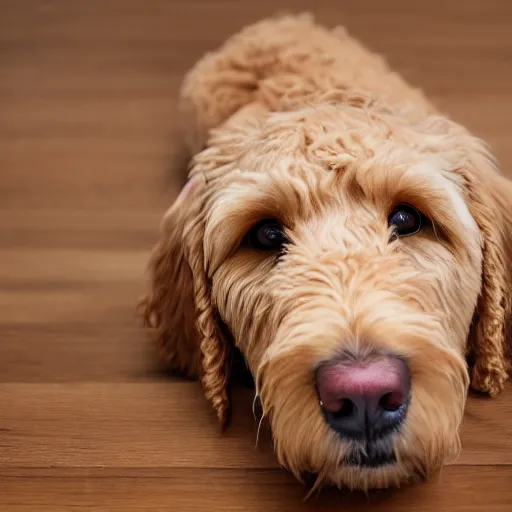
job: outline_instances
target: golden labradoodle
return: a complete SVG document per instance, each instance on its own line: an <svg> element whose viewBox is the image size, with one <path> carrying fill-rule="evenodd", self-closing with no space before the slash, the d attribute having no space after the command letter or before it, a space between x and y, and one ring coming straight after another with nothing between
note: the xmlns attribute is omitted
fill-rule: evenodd
<svg viewBox="0 0 512 512"><path fill-rule="evenodd" d="M462 127L436 111L419 90L414 89L342 29L326 30L306 16L267 19L241 31L215 52L206 55L184 79L180 100L188 142L194 155L187 185L164 217L159 240L150 263L151 287L143 302L146 321L153 328L161 355L172 368L200 379L221 423L228 419L230 362L235 347L241 351L253 376L264 416L269 420L278 460L299 479L307 472L317 475L316 485L327 484L363 489L391 486L426 476L459 454L459 430L469 386L494 396L501 391L507 378L506 327L511 315L512 251L512 184L500 175L486 146Z"/></svg>

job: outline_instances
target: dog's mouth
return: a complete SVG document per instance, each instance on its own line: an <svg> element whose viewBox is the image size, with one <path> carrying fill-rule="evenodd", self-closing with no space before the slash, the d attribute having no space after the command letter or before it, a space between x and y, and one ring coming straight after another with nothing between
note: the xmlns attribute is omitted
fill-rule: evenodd
<svg viewBox="0 0 512 512"><path fill-rule="evenodd" d="M378 447L372 444L367 444L363 447L353 447L344 462L344 465L363 468L375 469L395 464L397 461L396 456L392 447Z"/></svg>

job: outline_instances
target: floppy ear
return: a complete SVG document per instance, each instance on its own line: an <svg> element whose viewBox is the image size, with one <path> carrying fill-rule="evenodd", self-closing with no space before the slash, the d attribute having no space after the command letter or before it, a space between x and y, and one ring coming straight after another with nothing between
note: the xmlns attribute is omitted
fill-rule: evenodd
<svg viewBox="0 0 512 512"><path fill-rule="evenodd" d="M512 272L512 183L498 174L486 153L482 151L477 155L475 165L478 170L465 177L469 194L469 203L470 209L480 229L483 239L482 288L475 317L476 322L470 348L473 357L472 384L473 389L489 393L493 397L503 389L507 376L509 365L509 332L511 316Z"/></svg>
<svg viewBox="0 0 512 512"><path fill-rule="evenodd" d="M204 178L197 174L186 185L173 205L164 216L161 227L160 238L155 247L149 264L150 278L150 289L141 304L146 324L154 329L155 341L162 359L172 369L201 379L207 399L211 401L219 420L223 425L227 421L229 405L227 392L228 374L228 345L221 337L217 322L217 314L211 302L210 287L204 268L203 240L204 226L202 206L204 195Z"/></svg>

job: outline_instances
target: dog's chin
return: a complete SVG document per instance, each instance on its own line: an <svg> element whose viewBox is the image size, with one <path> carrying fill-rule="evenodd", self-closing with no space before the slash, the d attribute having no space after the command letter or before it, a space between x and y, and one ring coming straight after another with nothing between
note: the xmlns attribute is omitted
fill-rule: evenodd
<svg viewBox="0 0 512 512"><path fill-rule="evenodd" d="M352 448L344 462L345 466L366 469L377 469L389 466L393 466L398 462L394 451L392 447L387 447L382 448L373 444L362 447L356 447Z"/></svg>
<svg viewBox="0 0 512 512"><path fill-rule="evenodd" d="M377 442L352 442L344 447L340 458L327 460L323 466L316 471L307 473L307 478L301 478L313 492L324 487L334 486L343 489L366 492L374 490L399 487L424 480L435 469L425 460L420 460L414 456L408 457L398 452L396 435ZM337 451L333 445L333 453Z"/></svg>
<svg viewBox="0 0 512 512"><path fill-rule="evenodd" d="M404 469L398 462L396 454L391 443L385 445L381 444L368 444L364 445L360 444L353 445L349 450L339 466L331 475L327 475L327 480L331 480L331 483L341 488L346 488L357 490L368 491L372 489L379 489L399 486L403 482L407 472Z"/></svg>
<svg viewBox="0 0 512 512"><path fill-rule="evenodd" d="M325 479L324 483L328 485L333 485L339 488L367 492L373 490L399 487L409 482L420 480L424 478L418 473L414 474L399 463L394 453L351 453L349 457L333 472L329 475L325 475Z"/></svg>
<svg viewBox="0 0 512 512"><path fill-rule="evenodd" d="M448 444L439 452L437 445L430 448L423 446L421 450L405 450L405 446L417 446L418 442L406 443L398 434L383 440L372 442L351 442L346 444L337 440L333 443L328 443L331 447L325 452L330 454L314 469L310 466L307 470L307 479L301 478L308 486L312 486L313 491L326 486L334 486L339 488L367 492L375 489L395 488L423 481L431 475L437 473L444 463L452 462L457 452L458 442L458 437L453 439L452 444ZM305 475L301 473L299 468L298 474Z"/></svg>

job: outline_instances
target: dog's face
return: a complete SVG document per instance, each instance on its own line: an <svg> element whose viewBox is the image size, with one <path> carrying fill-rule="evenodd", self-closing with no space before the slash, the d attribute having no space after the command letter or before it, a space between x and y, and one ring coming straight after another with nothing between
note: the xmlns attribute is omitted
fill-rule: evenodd
<svg viewBox="0 0 512 512"><path fill-rule="evenodd" d="M368 139L351 142L347 122L338 120L334 106L273 116L264 121L258 132L246 132L244 154L237 161L240 170L220 176L208 206L204 242L206 263L212 284L213 302L256 379L263 410L270 420L278 457L298 476L305 471L313 472L334 483L362 487L384 484L418 472L422 474L458 452L458 430L464 406L468 375L464 358L469 328L479 293L482 257L480 233L457 182L441 161L391 142L386 149L382 138L384 126L374 120ZM322 156L323 152L345 160L338 168Z"/></svg>
<svg viewBox="0 0 512 512"><path fill-rule="evenodd" d="M196 156L191 180L201 182L194 193L190 186L166 217L164 236L154 259L155 290L148 300L148 312L173 365L202 375L207 395L223 416L227 376L226 355L232 343L241 350L256 381L256 390L271 427L279 460L299 478L305 473L318 474L318 482L358 488L384 487L426 475L459 453L459 432L469 381L467 363L468 337L481 291L486 243L471 207L464 173L464 150L455 144L441 120L430 119L411 128L382 113L376 116L349 106L320 105L291 112L271 114L255 109L240 113L212 135L208 148ZM175 323L196 316L198 332L186 335L199 338L200 357L178 345L195 342L171 339ZM174 299L167 290L171 260L188 260L185 283ZM178 242L168 243L171 223L180 223ZM221 337L217 329L220 322L230 334ZM172 253L181 242L184 254ZM163 319L165 315L176 317L172 322Z"/></svg>

